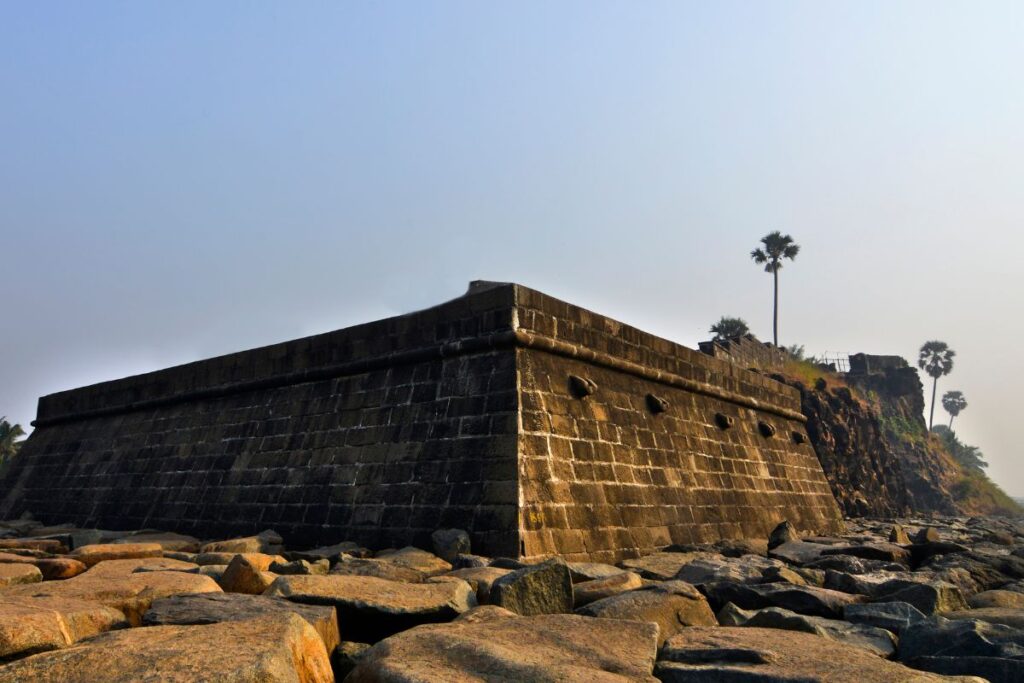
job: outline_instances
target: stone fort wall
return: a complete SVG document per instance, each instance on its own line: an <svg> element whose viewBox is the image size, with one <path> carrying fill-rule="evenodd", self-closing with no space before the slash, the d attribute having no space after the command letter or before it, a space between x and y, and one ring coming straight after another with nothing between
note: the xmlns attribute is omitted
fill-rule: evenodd
<svg viewBox="0 0 1024 683"><path fill-rule="evenodd" d="M519 556L558 552L575 559L611 560L646 552L670 543L764 534L784 518L803 529L826 532L838 526L839 511L805 434L796 391L761 376L518 285L479 283L462 298L409 315L41 398L36 429L0 486L0 518L30 511L43 521L117 528L157 527L213 537L275 528L296 545L353 540L375 547L428 543L431 530L448 526L467 528L479 553Z"/></svg>

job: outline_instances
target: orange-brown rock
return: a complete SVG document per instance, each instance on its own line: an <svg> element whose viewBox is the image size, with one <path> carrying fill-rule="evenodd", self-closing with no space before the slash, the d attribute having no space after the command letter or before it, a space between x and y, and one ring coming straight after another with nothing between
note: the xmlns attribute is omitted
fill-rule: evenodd
<svg viewBox="0 0 1024 683"><path fill-rule="evenodd" d="M63 598L30 597L17 597L0 594L0 661L44 651L65 647L77 641L111 629L127 627L128 622L119 610L94 602Z"/></svg>
<svg viewBox="0 0 1024 683"><path fill-rule="evenodd" d="M129 559L162 557L162 547L155 543L131 543L115 544L97 544L82 546L69 555L90 567L103 561Z"/></svg>
<svg viewBox="0 0 1024 683"><path fill-rule="evenodd" d="M0 540L0 549L26 549L43 551L49 553L67 553L68 549L61 541L53 539L39 539L18 538L14 539L6 539Z"/></svg>
<svg viewBox="0 0 1024 683"><path fill-rule="evenodd" d="M155 543L161 546L165 551L188 552L198 552L200 541L194 537L171 532L144 532L115 540L113 544L126 544Z"/></svg>
<svg viewBox="0 0 1024 683"><path fill-rule="evenodd" d="M337 608L342 640L347 640L372 643L393 634L420 624L448 621L476 605L476 594L467 582L454 578L436 579L420 584L390 581L373 577L342 575L300 575L278 577L264 595L283 597L293 601L308 604L332 605Z"/></svg>
<svg viewBox="0 0 1024 683"><path fill-rule="evenodd" d="M20 563L6 563L0 565L0 588L5 587L37 583L42 581L42 575L39 569L32 564Z"/></svg>
<svg viewBox="0 0 1024 683"><path fill-rule="evenodd" d="M384 640L360 656L356 667L345 680L349 683L376 683L406 681L446 683L453 681L562 681L576 683L596 683L657 682L652 675L657 645L657 628L654 624L610 619L594 619L572 615L544 615L523 617L494 614L481 619L469 618L449 624L422 626Z"/></svg>
<svg viewBox="0 0 1024 683"><path fill-rule="evenodd" d="M242 621L196 626L157 626L109 632L72 647L29 657L0 668L0 683L23 683L27 681L59 681L67 683L133 683L140 681L159 681L163 683L191 683L195 681L214 681L228 683L330 683L334 681L328 654L320 637L312 626L296 614L289 614Z"/></svg>
<svg viewBox="0 0 1024 683"><path fill-rule="evenodd" d="M212 552L223 552L235 554L242 553L276 553L281 549L282 539L280 535L270 529L254 536L229 539L207 543L200 548L203 553Z"/></svg>
<svg viewBox="0 0 1024 683"><path fill-rule="evenodd" d="M228 565L236 556L240 555L246 558L261 571L268 571L270 565L275 562L286 563L284 556L261 553L241 553L219 552L204 552L196 555L194 560L195 564L202 566L211 565Z"/></svg>
<svg viewBox="0 0 1024 683"><path fill-rule="evenodd" d="M232 559L218 582L224 591L230 592L259 595L266 591L277 577L269 572L263 571L246 556L239 554Z"/></svg>
<svg viewBox="0 0 1024 683"><path fill-rule="evenodd" d="M102 563L80 575L66 580L6 588L0 595L4 597L19 597L42 596L58 599L73 599L94 601L121 610L133 625L139 625L142 615L155 598L187 593L221 592L221 588L209 577L177 571L160 571L127 573L114 571L106 572L100 571L106 563Z"/></svg>
<svg viewBox="0 0 1024 683"><path fill-rule="evenodd" d="M54 558L43 558L34 560L34 564L41 572L44 580L62 580L71 578L85 572L87 568L85 564L78 560L66 557L56 557Z"/></svg>
<svg viewBox="0 0 1024 683"><path fill-rule="evenodd" d="M143 617L143 626L203 624L237 621L287 613L298 614L315 628L323 640L328 652L332 652L339 643L339 631L336 611L332 606L306 605L275 597L248 595L236 593L205 593L174 596L155 600Z"/></svg>

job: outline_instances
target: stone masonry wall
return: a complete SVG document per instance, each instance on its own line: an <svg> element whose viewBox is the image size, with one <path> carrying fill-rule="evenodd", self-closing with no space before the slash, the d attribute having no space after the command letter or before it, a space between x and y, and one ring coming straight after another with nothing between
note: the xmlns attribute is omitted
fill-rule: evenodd
<svg viewBox="0 0 1024 683"><path fill-rule="evenodd" d="M6 482L0 482L0 519L27 511L48 522L131 529L153 527L217 537L275 528L293 543L311 545L349 539L379 547L412 543L429 546L429 532L448 525L469 529L480 552L515 555L518 545L515 435L517 408L513 349L487 350L443 357L432 352L395 354L508 329L511 321L511 292L496 290L417 314L47 397L40 402L39 427L27 442ZM96 415L64 420L76 410L98 411ZM253 387L229 391L230 384L255 380Z"/></svg>
<svg viewBox="0 0 1024 683"><path fill-rule="evenodd" d="M477 553L534 556L555 551L576 559L615 560L674 543L740 536L763 536L784 518L806 531L830 532L840 523L839 510L806 438L797 391L762 376L518 285L476 282L465 296L431 309L325 334L43 397L33 433L0 484L0 519L30 511L42 521L114 528L156 527L214 538L275 528L296 546L353 540L376 548L407 544L427 546L433 529L453 526L468 529Z"/></svg>
<svg viewBox="0 0 1024 683"><path fill-rule="evenodd" d="M530 556L559 551L571 558L611 561L652 551L670 544L708 541L726 537L763 537L784 518L803 530L825 533L839 529L839 510L801 422L798 392L766 378L527 289L518 299L520 328L557 340L556 353L530 348L517 351L521 397L520 476L523 554ZM583 397L572 390L573 376L593 382L593 392ZM716 396L698 391L710 387L737 394ZM673 378L696 382L696 388L672 385ZM715 419L732 420L724 430ZM754 404L738 404L736 398L753 400ZM761 433L764 424L773 435Z"/></svg>
<svg viewBox="0 0 1024 683"><path fill-rule="evenodd" d="M754 368L764 371L778 370L784 366L787 358L786 352L770 344L759 340L751 334L726 340L699 342L699 348L701 352L716 358L730 361L746 368Z"/></svg>

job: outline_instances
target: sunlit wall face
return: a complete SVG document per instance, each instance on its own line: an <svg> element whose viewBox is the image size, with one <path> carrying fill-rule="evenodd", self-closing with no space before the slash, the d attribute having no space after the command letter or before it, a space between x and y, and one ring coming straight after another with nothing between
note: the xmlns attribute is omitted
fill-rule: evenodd
<svg viewBox="0 0 1024 683"><path fill-rule="evenodd" d="M828 3L744 4L454 3L287 7L197 3L160 7L129 4L8 4L0 9L0 227L5 314L0 323L0 413L27 424L40 394L411 310L456 295L470 278L517 280L693 346L722 314L744 317L763 339L771 336L771 279L747 257L761 235L776 228L792 234L804 249L781 273L781 342L804 344L809 351L897 353L912 359L923 340L942 338L958 351L956 369L939 387L964 391L971 405L956 421L959 435L985 452L994 478L1016 495L1024 495L1024 459L1019 458L1017 345L1024 331L1020 259L1024 213L1024 88L1016 73L1024 60L1024 11L1018 3Z"/></svg>

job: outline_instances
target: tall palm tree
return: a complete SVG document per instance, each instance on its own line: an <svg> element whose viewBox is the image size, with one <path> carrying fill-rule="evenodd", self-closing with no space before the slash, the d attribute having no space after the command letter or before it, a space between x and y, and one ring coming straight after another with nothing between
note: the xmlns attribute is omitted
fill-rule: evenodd
<svg viewBox="0 0 1024 683"><path fill-rule="evenodd" d="M930 410L929 425L929 430L932 430L938 378L948 374L952 370L955 351L949 348L945 342L939 341L928 341L920 348L918 366L933 378L933 390Z"/></svg>
<svg viewBox="0 0 1024 683"><path fill-rule="evenodd" d="M942 400L943 407L951 416L950 418L949 429L952 430L953 419L964 409L969 405L961 391L948 391L943 395Z"/></svg>
<svg viewBox="0 0 1024 683"><path fill-rule="evenodd" d="M778 272L782 267L782 260L786 258L794 260L800 250L800 246L796 244L790 235L783 235L778 231L774 231L760 239L764 247L753 250L750 255L756 264L764 264L764 271L773 274L774 282L774 304L773 327L773 339L775 346L778 346Z"/></svg>
<svg viewBox="0 0 1024 683"><path fill-rule="evenodd" d="M16 453L20 445L17 440L26 433L19 424L10 424L5 417L0 417L0 464Z"/></svg>
<svg viewBox="0 0 1024 683"><path fill-rule="evenodd" d="M709 332L714 334L713 341L719 341L740 337L749 333L749 329L747 323L741 318L736 318L723 316L720 320L711 326Z"/></svg>

